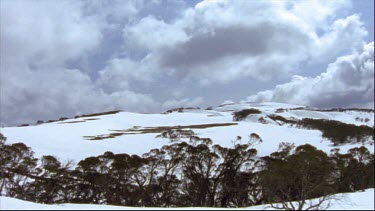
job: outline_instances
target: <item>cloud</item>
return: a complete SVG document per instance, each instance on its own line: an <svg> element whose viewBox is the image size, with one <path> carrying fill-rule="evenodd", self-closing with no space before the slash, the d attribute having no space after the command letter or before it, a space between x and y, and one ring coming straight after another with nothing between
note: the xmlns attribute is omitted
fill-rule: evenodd
<svg viewBox="0 0 375 211"><path fill-rule="evenodd" d="M361 49L364 43L364 37L368 34L367 30L363 26L364 24L360 20L359 15L354 14L342 19L339 19L333 22L333 24L328 27L329 33L325 34L319 38L315 38L315 46L316 50L312 53L314 62L323 61L327 61L334 60L337 56L350 51L355 51Z"/></svg>
<svg viewBox="0 0 375 211"><path fill-rule="evenodd" d="M5 64L21 62L34 67L45 66L56 66L61 65L68 60L76 59L93 50L98 46L102 38L100 27L91 16L84 16L79 2L63 1L50 3L46 1L33 2L27 1L6 1L1 3L1 22L2 30L1 43L5 45L1 49L2 60Z"/></svg>
<svg viewBox="0 0 375 211"><path fill-rule="evenodd" d="M108 61L106 67L98 72L98 78L96 84L108 93L115 92L121 90L126 90L130 88L129 85L131 81L149 82L156 78L154 78L151 76L157 77L152 74L152 70L149 63L140 61L141 62L136 62L133 60L126 58L119 59L115 58Z"/></svg>
<svg viewBox="0 0 375 211"><path fill-rule="evenodd" d="M215 99L227 99L233 96L220 96L212 91L234 86L233 90L244 90L241 86L246 85L246 80L254 82L251 86L270 83L274 80L287 79L295 74L308 75L304 70L307 65L314 66L331 62L339 56L359 50L367 33L359 16L355 14L345 17L343 12L350 8L350 1L257 1L251 2L222 0L201 2L190 8L191 2L130 0L126 1L115 0L110 3L98 0L90 1L65 1L53 2L45 0L34 2L13 0L1 2L0 70L1 76L0 102L1 124L11 125L34 121L38 119L51 119L64 116L114 109L147 112L169 107L197 106L203 103L215 103ZM205 85L208 89L197 97L196 93L202 89L201 85ZM294 82L308 80L295 77ZM262 95L269 95L274 91L268 91ZM353 91L363 92L358 88ZM226 95L233 94L227 90Z"/></svg>
<svg viewBox="0 0 375 211"><path fill-rule="evenodd" d="M269 90L258 93L247 98L246 101L258 102L267 101L306 105L317 107L374 107L374 41L363 46L363 48L361 52L348 55L337 58L335 62L328 65L327 70L314 78L310 77L294 76L290 82L276 86L274 90Z"/></svg>
<svg viewBox="0 0 375 211"><path fill-rule="evenodd" d="M335 14L350 7L350 1L331 2L323 1L286 1L280 2L260 1L249 3L245 1L223 1L204 1L198 4L193 8L186 9L180 17L168 23L153 16L148 16L124 27L124 35L125 41L134 48L144 53L154 65L154 70L161 74L165 71L173 72L174 76L185 81L197 81L204 86L213 83L228 83L246 77L258 80L267 80L286 77L301 70L301 66L305 63L312 65L329 61L345 53L359 49L367 32L358 15L352 15L338 20Z"/></svg>
<svg viewBox="0 0 375 211"><path fill-rule="evenodd" d="M2 72L0 81L2 86L0 98L1 102L1 120L2 124L13 125L27 122L32 123L39 119L46 120L51 119L55 119L62 116L73 116L79 114L118 109L131 110L136 110L140 112L146 112L156 108L158 105L150 95L138 93L128 90L106 93L101 88L96 86L87 75L76 69L55 69L52 71L49 69L32 70L25 68L23 69L16 69L11 72Z"/></svg>
<svg viewBox="0 0 375 211"><path fill-rule="evenodd" d="M85 113L116 109L134 110L146 112L158 106L150 95L134 92L128 87L107 92L106 87L99 82L106 80L104 76L97 82L95 77L80 69L69 67L68 63L75 60L79 61L89 56L98 50L107 33L116 21L137 14L138 6L132 6L133 2L125 3L121 1L112 6L100 1L89 2L81 1L64 1L54 2L41 0L37 2L21 1L5 1L1 3L1 34L0 101L1 125L14 125L22 123L32 123L39 119L45 120ZM112 60L108 68L116 69L116 63L121 61ZM105 75L105 68L102 75Z"/></svg>
<svg viewBox="0 0 375 211"><path fill-rule="evenodd" d="M169 108L186 107L196 107L200 105L204 102L204 99L201 97L197 97L193 99L187 98L182 99L178 100L171 100L165 101L162 105L162 107L167 109Z"/></svg>

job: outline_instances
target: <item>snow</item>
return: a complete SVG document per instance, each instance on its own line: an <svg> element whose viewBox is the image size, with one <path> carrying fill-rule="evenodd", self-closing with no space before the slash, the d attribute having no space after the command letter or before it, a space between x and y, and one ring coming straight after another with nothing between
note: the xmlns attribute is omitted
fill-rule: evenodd
<svg viewBox="0 0 375 211"><path fill-rule="evenodd" d="M226 123L237 123L234 125L192 129L199 137L212 139L214 143L227 147L233 146L237 136L242 136L241 143L248 143L250 133L257 133L263 141L254 145L258 152L259 157L268 155L277 150L280 142L289 142L297 145L310 144L328 153L333 148L337 148L328 140L322 137L322 133L318 130L309 130L293 127L289 125L280 125L266 116L274 114L289 118L321 118L339 121L352 124L374 126L374 113L357 111L333 112L323 112L306 109L290 110L292 108L303 108L302 106L277 103L254 103L242 102L242 103L222 105L211 110L189 109L182 112L174 112L166 114L145 114L122 112L110 115L71 119L63 121L24 127L11 127L1 128L0 132L6 136L8 144L23 142L35 152L35 157L39 158L44 155L52 155L63 161L71 160L77 163L86 157L100 155L107 151L115 153L124 153L141 155L154 148L159 148L171 142L167 139L154 137L159 133L129 134L123 135L108 139L98 140L88 140L83 136L93 136L109 134L116 131L112 130L124 130L138 128L168 126L181 126ZM21 209L43 210L47 209L60 210L87 210L154 209L156 208L139 208L104 205L80 204L67 204L53 205L39 204L6 197L0 197L0 210ZM374 210L374 189L369 189L364 192L346 193L339 201L335 201L329 209L338 210ZM233 122L232 112L255 107L260 110L261 114L252 115L239 122ZM346 152L350 148L362 146L362 144L346 144L339 147L342 153ZM271 209L269 205L263 205L245 208L250 210ZM369 151L374 153L374 146L366 144ZM203 209L208 210L214 208L173 208L177 209ZM369 122L359 121L357 117L364 119L369 118ZM260 117L264 118L266 125L258 121ZM280 108L287 109L280 113L276 112Z"/></svg>
<svg viewBox="0 0 375 211"><path fill-rule="evenodd" d="M70 119L63 121L25 127L11 127L1 128L1 132L6 136L8 144L23 142L35 152L35 157L39 158L44 155L52 155L63 161L73 160L75 163L87 157L100 155L107 151L115 153L124 153L142 155L150 150L170 143L168 139L154 138L159 133L131 134L122 135L114 138L99 140L88 140L83 136L95 136L113 133L117 130L124 130L136 127L181 126L220 123L233 123L232 116L233 111L249 108L256 108L263 112L258 115L251 115L245 121L235 122L239 125L213 127L202 129L192 129L198 136L212 139L214 143L229 147L233 146L233 142L237 136L242 136L242 143L247 143L250 133L257 133L263 141L254 147L258 150L258 156L265 156L277 150L280 142L290 142L299 145L309 143L328 153L333 147L330 141L322 137L321 132L317 130L298 129L287 125L280 125L265 116L272 114L280 115L289 118L323 118L358 124L366 123L355 121L356 117L371 119L367 124L373 126L373 113L352 111L340 112L322 112L307 110L290 110L280 113L274 113L278 109L302 108L301 106L276 103L239 103L216 107L211 110L188 109L183 112L174 112L166 114L145 114L122 112L116 114L82 118ZM340 147L342 153L351 148L361 146L361 144L347 144ZM261 117L265 118L267 124L262 124L257 120ZM98 119L83 122L73 123L68 122L81 121L94 118ZM369 149L372 153L375 149L370 145Z"/></svg>
<svg viewBox="0 0 375 211"><path fill-rule="evenodd" d="M374 117L373 113L355 111L333 112L324 112L308 110L290 110L290 111L283 113L278 113L278 115L288 118L293 117L299 119L305 118L322 119L334 120L344 122L348 124L361 125L366 125L372 127L374 124ZM357 117L363 119L363 120L367 118L370 120L367 122L362 121L357 121L356 119Z"/></svg>
<svg viewBox="0 0 375 211"><path fill-rule="evenodd" d="M133 209L141 210L139 209L154 210L156 209L161 210L171 209L176 210L218 210L218 208L188 207L190 208L154 208L132 207L128 207L105 205L81 204L66 204L52 205L40 204L17 199L8 197L4 197L0 196L0 209L3 210L122 210ZM348 193L342 194L337 194L339 200L331 200L331 205L327 210L374 210L374 189L368 189L363 192ZM268 210L273 209L268 205L260 205L246 208L244 209L251 210ZM219 210L228 210L228 208L219 208Z"/></svg>
<svg viewBox="0 0 375 211"><path fill-rule="evenodd" d="M346 193L333 195L338 198L337 199L337 200L332 199L330 202L330 206L326 209L329 210L374 210L374 189L372 188L373 189L368 189L363 192ZM248 208L251 210L275 210L268 205L261 205L259 206L255 206Z"/></svg>

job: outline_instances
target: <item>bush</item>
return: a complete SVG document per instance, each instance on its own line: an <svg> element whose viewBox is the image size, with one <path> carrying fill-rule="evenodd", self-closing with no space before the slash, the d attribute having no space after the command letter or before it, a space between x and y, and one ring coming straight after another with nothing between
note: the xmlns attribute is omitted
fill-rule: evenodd
<svg viewBox="0 0 375 211"><path fill-rule="evenodd" d="M299 126L310 129L317 129L321 131L324 138L329 139L336 145L347 143L356 143L365 141L367 137L372 137L372 140L374 140L374 129L370 127L366 126L357 126L352 124L348 124L333 120L317 119L304 118L298 122Z"/></svg>
<svg viewBox="0 0 375 211"><path fill-rule="evenodd" d="M298 122L294 120L290 120L278 115L271 114L271 115L266 116L268 117L274 121L279 121L284 123L293 124Z"/></svg>
<svg viewBox="0 0 375 211"><path fill-rule="evenodd" d="M25 127L30 125L28 124L23 124L19 125L19 127Z"/></svg>
<svg viewBox="0 0 375 211"><path fill-rule="evenodd" d="M37 125L42 124L45 122L42 120L38 120L36 123Z"/></svg>
<svg viewBox="0 0 375 211"><path fill-rule="evenodd" d="M233 121L240 121L244 119L248 116L252 114L260 114L261 112L260 110L251 108L252 109L246 109L239 111L233 113Z"/></svg>
<svg viewBox="0 0 375 211"><path fill-rule="evenodd" d="M97 116L108 115L115 114L121 112L121 110L116 110L112 111L104 112L97 113L87 114L81 115L77 115L73 118L79 118L90 117Z"/></svg>
<svg viewBox="0 0 375 211"><path fill-rule="evenodd" d="M282 113L288 110L283 108L279 108L274 112L277 113Z"/></svg>

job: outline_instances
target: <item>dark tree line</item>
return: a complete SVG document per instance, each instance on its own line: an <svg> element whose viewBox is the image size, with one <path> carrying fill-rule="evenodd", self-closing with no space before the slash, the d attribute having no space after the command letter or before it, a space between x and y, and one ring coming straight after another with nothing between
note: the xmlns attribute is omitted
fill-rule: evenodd
<svg viewBox="0 0 375 211"><path fill-rule="evenodd" d="M304 128L313 129L317 129L322 131L322 136L332 141L334 145L338 145L348 143L359 143L364 142L369 139L374 140L374 128L367 126L363 125L359 126L352 124L348 124L333 120L319 119L315 119L305 118L299 121L298 121L297 125Z"/></svg>
<svg viewBox="0 0 375 211"><path fill-rule="evenodd" d="M266 116L280 124L289 124L297 127L309 129L316 129L321 131L323 137L328 139L336 146L343 144L350 143L363 143L369 141L374 141L374 128L364 125L356 126L358 125L344 123L339 121L323 119L318 119L304 118L300 120L296 119L288 119L284 117L279 115L272 114ZM256 109L250 108L252 109L244 109L239 111L233 112L233 121L240 121L244 120L248 116L254 114L259 114L262 112ZM276 113L284 112L285 109L277 109ZM296 108L294 109L289 110L304 109L306 108ZM261 116L260 120L264 120ZM345 111L345 109L341 109L343 110L338 111Z"/></svg>
<svg viewBox="0 0 375 211"><path fill-rule="evenodd" d="M260 158L256 157L257 151L248 144L236 144L230 148L214 145L210 139L193 136L189 143L185 142L164 146L159 149L153 149L141 156L106 152L102 155L89 157L79 162L74 169L72 163L63 164L52 156L44 156L40 159L34 158L32 150L24 144L18 143L9 145L5 143L6 138L0 134L0 194L8 196L41 203L74 203L105 204L129 206L178 207L192 206L207 207L244 207L269 203L282 203L285 208L301 208L286 203L286 201L297 200L303 208L307 199L324 196L339 192L349 192L374 187L374 156L364 147L352 149L345 154L341 154L336 149L329 155L308 144L296 147L290 144L282 144L279 150L268 156Z"/></svg>

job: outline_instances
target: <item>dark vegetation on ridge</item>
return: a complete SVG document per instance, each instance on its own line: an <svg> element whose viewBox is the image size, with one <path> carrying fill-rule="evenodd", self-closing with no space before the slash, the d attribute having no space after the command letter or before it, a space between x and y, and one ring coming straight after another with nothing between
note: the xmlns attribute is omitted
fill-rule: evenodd
<svg viewBox="0 0 375 211"><path fill-rule="evenodd" d="M106 115L115 114L121 112L121 110L116 110L112 111L105 112L95 113L90 114L78 115L73 118L79 118L88 117L99 116Z"/></svg>
<svg viewBox="0 0 375 211"><path fill-rule="evenodd" d="M329 139L335 146L348 143L363 143L369 141L374 141L374 128L367 126L363 125L359 126L353 124L349 124L334 120L320 119L304 118L300 120L296 119L288 118L274 114L270 114L272 115L267 115L267 117L279 123L286 124L300 128L321 130L323 137ZM233 113L233 121L239 121L244 120L248 115L255 114L259 114L261 111L254 109L246 109ZM278 108L275 113L282 113Z"/></svg>
<svg viewBox="0 0 375 211"><path fill-rule="evenodd" d="M292 144L284 143L280 144L279 150L267 156L260 158L256 157L257 151L249 144L238 143L229 148L218 145L213 145L211 139L192 136L189 142L176 143L151 150L141 156L106 152L102 155L89 157L82 160L75 166L71 163L64 164L52 156L48 155L38 159L33 156L33 151L23 143L19 143L8 145L4 136L0 134L0 195L41 203L74 203L105 204L144 207L189 207L193 206L204 207L244 207L262 204L275 203L281 203L286 207L292 209L285 201L299 201L297 209L301 208L307 203L305 199L331 195L335 193L356 191L374 187L374 156L365 147L353 148L342 155L337 148L329 155L311 145L307 144L296 147ZM317 209L322 208L315 204Z"/></svg>
<svg viewBox="0 0 375 211"><path fill-rule="evenodd" d="M115 111L111 111L96 113L80 115L75 116L74 118L78 118L93 117L105 115L115 114L121 112L121 110L113 110ZM43 120L39 120L34 124L37 125L38 125L46 123L60 122L63 121L70 119L74 119L73 118L61 117L59 119L55 120L49 120L45 122ZM60 123L58 124L69 123L77 123L94 120L96 120L99 118L91 118L89 119L82 120L76 121L66 122ZM22 124L18 126L21 127L30 126L30 124Z"/></svg>
<svg viewBox="0 0 375 211"><path fill-rule="evenodd" d="M313 119L305 118L297 122L299 127L310 129L317 129L322 131L322 136L332 141L334 145L338 145L348 143L358 143L365 142L370 136L373 142L374 139L374 128L369 127L363 125L359 126L352 124L348 124L333 120L317 119Z"/></svg>
<svg viewBox="0 0 375 211"><path fill-rule="evenodd" d="M248 116L252 114L260 114L261 112L260 110L252 108L248 109L244 109L239 111L233 112L233 121L240 121L244 119Z"/></svg>

